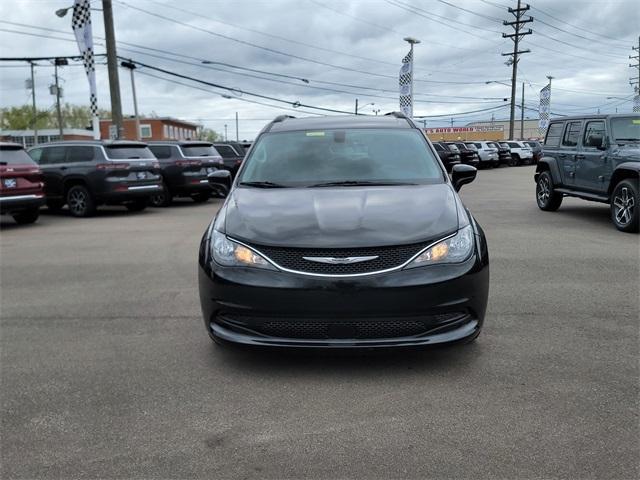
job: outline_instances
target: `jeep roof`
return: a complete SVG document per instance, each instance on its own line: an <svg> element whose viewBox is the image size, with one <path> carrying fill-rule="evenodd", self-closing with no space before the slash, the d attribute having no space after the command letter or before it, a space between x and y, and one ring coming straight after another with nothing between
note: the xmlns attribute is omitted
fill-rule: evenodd
<svg viewBox="0 0 640 480"><path fill-rule="evenodd" d="M285 115L277 117L264 128L261 133L272 132L277 132L296 131L318 129L365 128L417 128L413 121L397 111L392 113L378 116L358 115L349 115L297 118Z"/></svg>

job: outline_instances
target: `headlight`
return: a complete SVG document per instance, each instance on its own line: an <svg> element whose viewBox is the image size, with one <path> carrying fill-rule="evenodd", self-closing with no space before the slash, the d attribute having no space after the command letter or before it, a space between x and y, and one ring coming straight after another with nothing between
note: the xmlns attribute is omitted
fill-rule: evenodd
<svg viewBox="0 0 640 480"><path fill-rule="evenodd" d="M270 269L275 270L274 266L262 257L243 245L238 244L228 239L226 235L214 229L211 244L212 255L215 261L220 264L226 266L246 266Z"/></svg>
<svg viewBox="0 0 640 480"><path fill-rule="evenodd" d="M473 251L474 239L473 231L471 225L469 225L459 230L457 234L432 246L413 260L406 268L410 268L435 264L450 263L458 263L467 259Z"/></svg>

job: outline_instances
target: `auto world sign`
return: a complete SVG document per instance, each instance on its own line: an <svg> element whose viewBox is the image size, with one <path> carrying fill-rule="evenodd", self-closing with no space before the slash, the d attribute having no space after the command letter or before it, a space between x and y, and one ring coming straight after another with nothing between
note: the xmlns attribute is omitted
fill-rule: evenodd
<svg viewBox="0 0 640 480"><path fill-rule="evenodd" d="M458 127L427 128L424 129L425 133L429 134L460 133L485 132L499 132L504 131L503 125L495 126L480 126Z"/></svg>

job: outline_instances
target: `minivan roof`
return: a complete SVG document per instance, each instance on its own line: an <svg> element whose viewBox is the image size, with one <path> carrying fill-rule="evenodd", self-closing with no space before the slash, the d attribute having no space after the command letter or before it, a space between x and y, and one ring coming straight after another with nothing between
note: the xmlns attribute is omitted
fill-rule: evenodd
<svg viewBox="0 0 640 480"><path fill-rule="evenodd" d="M298 118L286 117L283 119L277 119L269 124L270 128L264 127L271 132L278 132L308 130L319 129L317 130L330 129L359 128L413 128L406 118L400 118L390 115L371 116L365 115L338 115L334 116L312 117Z"/></svg>

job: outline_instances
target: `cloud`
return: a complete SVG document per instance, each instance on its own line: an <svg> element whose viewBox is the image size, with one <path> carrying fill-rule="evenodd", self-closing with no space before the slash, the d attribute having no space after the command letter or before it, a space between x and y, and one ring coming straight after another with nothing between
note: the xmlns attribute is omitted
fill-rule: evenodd
<svg viewBox="0 0 640 480"><path fill-rule="evenodd" d="M505 106L494 113L498 118L509 114L502 98L510 96L510 87L490 81L509 83L511 71L501 53L512 50L512 42L499 34L508 29L500 23L510 15L497 4L512 4L509 0L452 2L404 0L345 2L335 0L223 1L113 0L119 54L155 66L211 82L293 102L351 111L357 98L369 114L375 108L384 112L397 109L397 76L400 60L409 47L402 39L408 34L421 40L415 51L416 104L414 109L417 115L453 114L495 106ZM634 0L601 2L584 0L578 3L536 0L532 9L534 35L525 36L521 46L532 50L520 59L518 83L525 82L526 105L536 107L538 90L546 83L546 75L554 75L552 110L561 113L630 110L631 104L622 100L607 100L607 96L631 97L633 93L627 82L633 71L626 66L634 44L639 17ZM244 94L240 99L225 99L219 94L224 91L199 85L204 91L171 82L193 83L141 68L136 76L139 110L198 121L220 132L233 124L236 110L240 116L240 138L252 138L271 117L292 111L248 103L253 100L292 108L288 105ZM71 32L69 16L61 19L54 15L55 9L67 7L71 0L27 0L0 3L0 20ZM78 54L73 42L0 32L3 55L23 57ZM2 106L27 104L30 97L23 84L30 71L25 67L0 69ZM70 66L61 69L67 103L88 104L88 88L82 67ZM54 69L46 62L39 62L36 79L38 104L51 107L54 99L48 91ZM311 83L214 65L202 66L197 60L174 56L168 52L306 79ZM109 109L107 68L99 64L97 74L100 107ZM128 71L119 71L124 112L133 111ZM0 28L73 39L71 35L0 23ZM93 12L95 37L103 37L101 12ZM490 117L490 113L456 117L459 123ZM431 127L448 122L448 118L428 120ZM123 42L154 48L160 52L126 46ZM157 18L130 7L143 9L168 19ZM473 14L445 4L459 5Z"/></svg>

